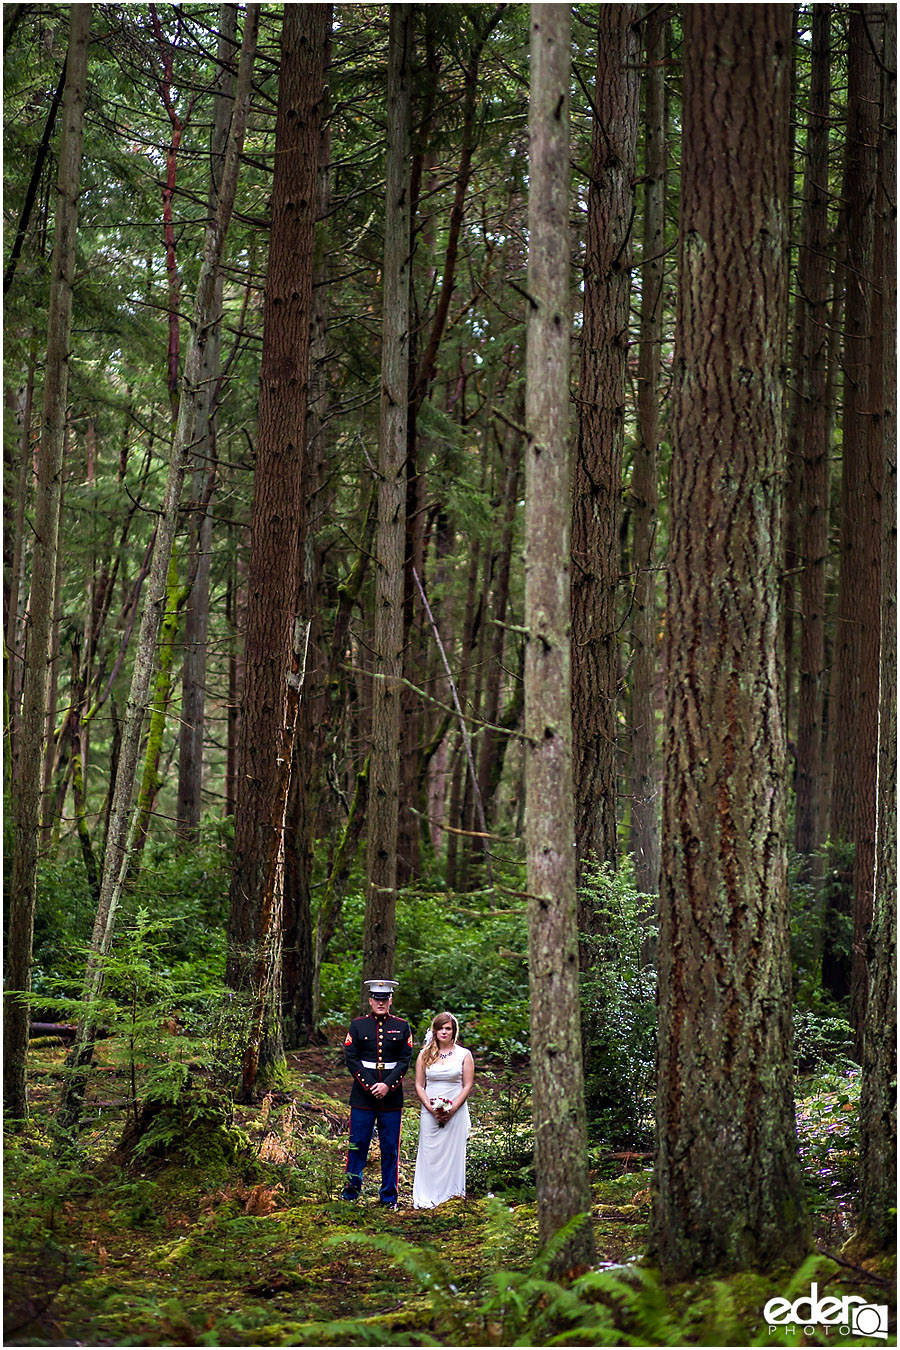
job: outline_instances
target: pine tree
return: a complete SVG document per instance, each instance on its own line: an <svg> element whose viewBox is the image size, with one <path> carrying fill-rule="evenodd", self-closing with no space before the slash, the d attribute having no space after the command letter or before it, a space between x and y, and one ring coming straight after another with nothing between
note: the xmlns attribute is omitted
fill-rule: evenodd
<svg viewBox="0 0 900 1350"><path fill-rule="evenodd" d="M870 989L864 1024L860 1110L860 1141L859 1256L869 1249L890 1250L896 1243L897 1151L896 1083L897 1069L897 762L896 473L897 469L896 338L896 197L893 191L897 176L896 141L897 57L896 8L886 7L882 72L882 123L884 130L880 174L884 189L879 226L883 233L884 316L883 381L884 412L883 431L884 465L882 560L881 689L879 724L878 837L873 922L867 941Z"/></svg>
<svg viewBox="0 0 900 1350"><path fill-rule="evenodd" d="M579 868L592 857L615 865L617 857L617 787L616 718L619 680L618 603L621 564L619 534L625 426L625 378L629 344L629 309L639 97L640 36L637 6L612 4L599 8L596 95L591 161L579 393L579 431L574 475L572 541L573 710L575 741L576 843ZM582 907L578 917L581 932L590 932L594 925L590 911Z"/></svg>
<svg viewBox="0 0 900 1350"><path fill-rule="evenodd" d="M590 1210L579 1007L573 814L571 668L569 612L571 501L568 437L568 382L570 343L569 258L568 240L570 17L566 5L531 6L530 165L527 358L526 365L526 592L525 599L526 847L529 900L529 964L533 1111L539 1234L545 1244L565 1224ZM588 1221L579 1225L552 1259L555 1271L592 1263L594 1250L593 1231Z"/></svg>
<svg viewBox="0 0 900 1350"><path fill-rule="evenodd" d="M388 149L385 214L383 329L378 508L375 548L376 576L372 726L367 853L366 913L363 940L362 978L388 978L393 974L396 908L401 686L403 667L403 574L404 570L409 347L410 127L412 16L409 4L392 5L388 67Z"/></svg>
<svg viewBox="0 0 900 1350"><path fill-rule="evenodd" d="M635 863L635 883L640 893L654 895L658 893L660 862L658 783L656 768L656 656L657 632L655 556L657 552L661 350L663 331L665 241L666 125L665 66L669 24L667 9L663 4L645 15L645 70L643 228L641 270L641 304L638 367L637 415L638 425L631 484L633 535L631 566L633 594L631 700L631 815L630 848Z"/></svg>
<svg viewBox="0 0 900 1350"><path fill-rule="evenodd" d="M697 6L684 14L684 81L679 286L676 338L675 440L671 475L666 657L667 708L659 949L659 998L656 1186L650 1249L667 1276L756 1267L801 1256L808 1244L794 1122L786 865L785 752L777 648L783 462L782 369L787 293L786 263L789 69L792 13L788 6Z"/></svg>
<svg viewBox="0 0 900 1350"><path fill-rule="evenodd" d="M250 988L255 1015L244 1063L242 1098L251 1098L259 1072L281 1059L280 984L284 836L296 726L306 660L310 616L297 613L302 583L302 505L311 325L319 131L323 100L328 7L304 3L285 7L282 25L269 258L267 276L249 567L234 855L230 886L228 982L231 988Z"/></svg>

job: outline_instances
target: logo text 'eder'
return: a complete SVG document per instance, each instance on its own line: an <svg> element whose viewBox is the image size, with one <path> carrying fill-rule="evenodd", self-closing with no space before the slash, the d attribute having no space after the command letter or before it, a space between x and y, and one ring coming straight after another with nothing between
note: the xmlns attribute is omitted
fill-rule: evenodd
<svg viewBox="0 0 900 1350"><path fill-rule="evenodd" d="M819 1299L817 1283L812 1283L810 1296L800 1296L792 1304L787 1298L775 1297L766 1303L762 1313L770 1327L797 1325L802 1326L822 1325L840 1327L842 1334L854 1334L887 1339L888 1305L876 1305L867 1303L866 1299L858 1295L848 1295L841 1298L830 1296Z"/></svg>

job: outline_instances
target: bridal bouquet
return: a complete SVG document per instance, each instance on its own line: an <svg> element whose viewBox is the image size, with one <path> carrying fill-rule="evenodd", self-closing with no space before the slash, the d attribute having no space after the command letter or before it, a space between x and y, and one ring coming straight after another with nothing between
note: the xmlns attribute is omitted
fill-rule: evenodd
<svg viewBox="0 0 900 1350"><path fill-rule="evenodd" d="M452 1100L446 1097L438 1096L430 1099L437 1116L438 1126L442 1128L445 1125L448 1114L453 1104Z"/></svg>

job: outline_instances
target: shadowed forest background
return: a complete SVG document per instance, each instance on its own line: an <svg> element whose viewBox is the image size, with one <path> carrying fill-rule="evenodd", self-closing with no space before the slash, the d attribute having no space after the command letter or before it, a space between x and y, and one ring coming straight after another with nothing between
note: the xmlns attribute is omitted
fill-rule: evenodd
<svg viewBox="0 0 900 1350"><path fill-rule="evenodd" d="M765 1303L821 1290L885 1309L893 1342L896 1208L896 9L890 5L217 5L4 4L4 898L5 1344L800 1344L799 1328L766 1326ZM394 1008L421 1039L434 1013L450 1008L477 1065L466 1197L425 1213L409 1207L419 1113L406 1098L398 1212L340 1205L348 1113L342 1039L370 977L398 979Z"/></svg>

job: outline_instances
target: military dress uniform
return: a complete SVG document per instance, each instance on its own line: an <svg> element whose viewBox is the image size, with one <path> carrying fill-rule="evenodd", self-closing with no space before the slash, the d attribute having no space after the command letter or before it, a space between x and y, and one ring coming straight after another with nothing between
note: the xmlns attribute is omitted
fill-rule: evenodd
<svg viewBox="0 0 900 1350"><path fill-rule="evenodd" d="M381 1184L379 1198L382 1204L395 1206L398 1198L399 1150L403 1101L402 1079L409 1067L412 1054L412 1032L409 1023L387 1011L383 1015L371 1013L352 1020L345 1041L345 1061L354 1081L351 1089L349 1143L343 1200L357 1200L362 1190L362 1176L373 1134L377 1127L381 1158ZM392 992L393 981L370 981L371 992ZM380 1098L372 1095L372 1087L379 1082L388 1084L389 1092Z"/></svg>

